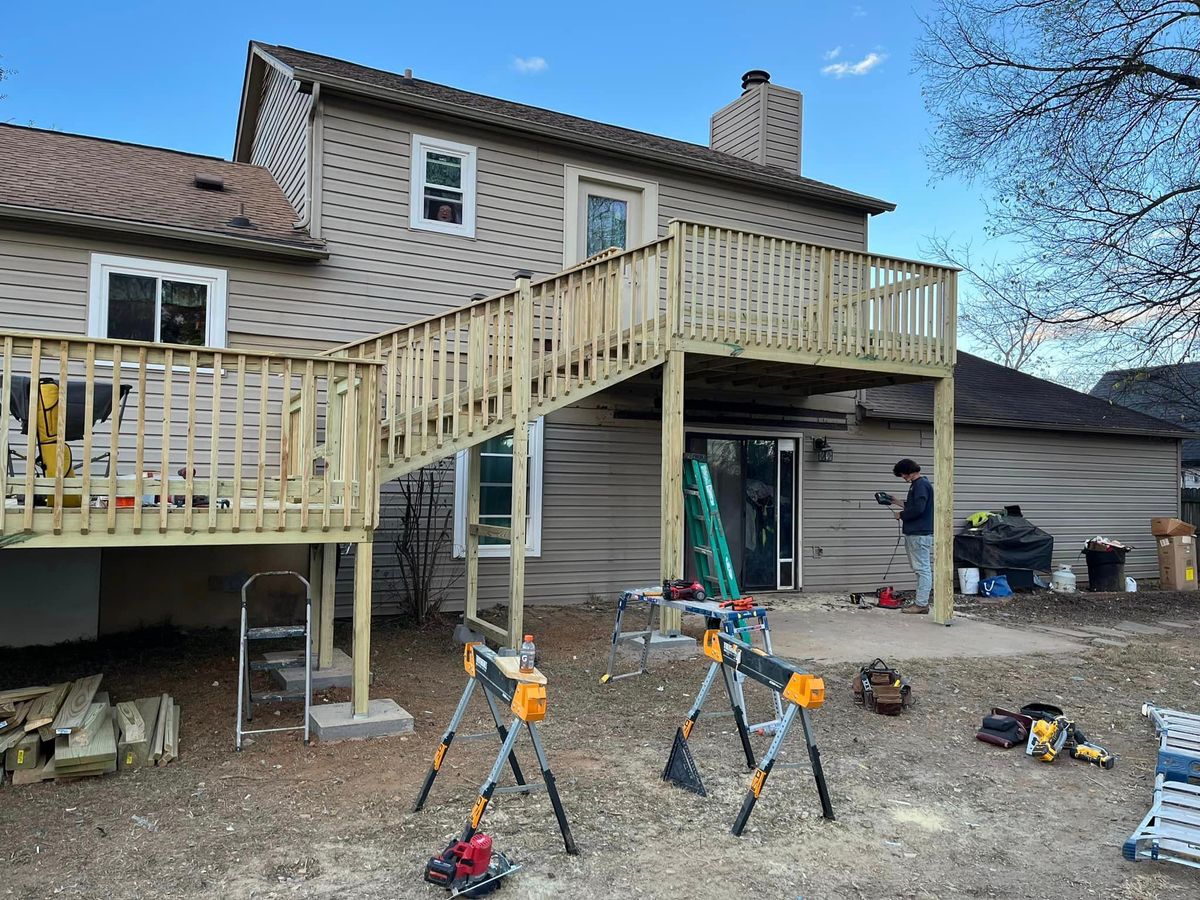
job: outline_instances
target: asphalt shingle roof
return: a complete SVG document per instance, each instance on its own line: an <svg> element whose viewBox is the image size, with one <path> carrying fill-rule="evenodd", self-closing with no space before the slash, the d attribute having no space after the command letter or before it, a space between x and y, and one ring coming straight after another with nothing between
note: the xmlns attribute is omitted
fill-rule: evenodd
<svg viewBox="0 0 1200 900"><path fill-rule="evenodd" d="M1091 391L1092 396L1195 430L1200 430L1200 361L1172 365L1132 369L1112 370L1104 374ZM1200 438L1183 442L1182 455L1184 463L1193 464L1200 460Z"/></svg>
<svg viewBox="0 0 1200 900"><path fill-rule="evenodd" d="M693 162L715 172L763 183L766 187L787 189L807 196L847 205L874 213L894 210L894 204L775 168L762 165L704 146L462 90L293 48L255 42L257 46L290 68L316 76L334 77L404 95L452 104L465 110L507 117L517 129L525 123L533 123L560 131L564 140L582 136L598 139L618 150L622 148L661 155L668 165L672 157Z"/></svg>
<svg viewBox="0 0 1200 900"><path fill-rule="evenodd" d="M268 171L262 167L193 154L35 128L0 124L0 203L29 210L99 217L108 220L187 229L267 244L320 250L325 244L292 227L297 215ZM203 190L195 187L195 175L216 176L224 181L224 191ZM244 211L254 226L246 229L229 223Z"/></svg>
<svg viewBox="0 0 1200 900"><path fill-rule="evenodd" d="M959 351L955 372L955 417L956 423L1072 431L1173 436L1184 436L1191 433L1187 428L997 364ZM933 385L929 381L867 389L862 406L867 414L876 418L928 421L933 419Z"/></svg>

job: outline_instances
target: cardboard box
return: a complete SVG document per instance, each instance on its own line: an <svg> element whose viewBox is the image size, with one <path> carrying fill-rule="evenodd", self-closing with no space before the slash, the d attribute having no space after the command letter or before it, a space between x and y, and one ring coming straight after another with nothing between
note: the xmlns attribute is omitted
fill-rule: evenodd
<svg viewBox="0 0 1200 900"><path fill-rule="evenodd" d="M1152 517L1151 522L1151 533L1156 537L1195 535L1196 527L1180 519L1171 517Z"/></svg>
<svg viewBox="0 0 1200 900"><path fill-rule="evenodd" d="M1197 591L1197 546L1195 537L1190 535L1181 536L1161 537L1157 539L1157 544L1160 574L1160 587L1165 590L1182 591Z"/></svg>

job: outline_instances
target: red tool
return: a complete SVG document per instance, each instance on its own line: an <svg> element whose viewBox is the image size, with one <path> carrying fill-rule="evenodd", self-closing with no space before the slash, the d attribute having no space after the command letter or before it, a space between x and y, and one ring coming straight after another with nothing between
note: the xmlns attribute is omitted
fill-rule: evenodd
<svg viewBox="0 0 1200 900"><path fill-rule="evenodd" d="M707 594L702 584L698 581L680 580L675 580L663 583L663 598L678 601L697 601L701 602L707 599Z"/></svg>
<svg viewBox="0 0 1200 900"><path fill-rule="evenodd" d="M890 609L900 608L903 604L891 586L879 588L876 592L879 607Z"/></svg>
<svg viewBox="0 0 1200 900"><path fill-rule="evenodd" d="M739 612L745 612L752 611L755 607L755 603L752 597L741 598L722 601L719 605L720 608L730 608L734 611Z"/></svg>
<svg viewBox="0 0 1200 900"><path fill-rule="evenodd" d="M477 832L467 841L453 841L440 855L430 859L425 867L424 880L452 891L451 896L481 896L498 888L500 879L516 869L502 853L493 853L493 842L489 835Z"/></svg>

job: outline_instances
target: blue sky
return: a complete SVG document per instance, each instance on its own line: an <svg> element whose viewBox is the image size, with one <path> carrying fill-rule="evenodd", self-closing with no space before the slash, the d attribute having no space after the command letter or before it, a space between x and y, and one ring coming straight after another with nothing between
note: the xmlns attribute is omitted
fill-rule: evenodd
<svg viewBox="0 0 1200 900"><path fill-rule="evenodd" d="M336 2L112 2L11 3L0 38L0 64L17 71L1 88L0 120L229 157L232 145L248 39L281 43L395 71L412 68L417 77L699 143L707 143L709 114L738 95L743 70L768 68L774 82L801 90L805 94L804 174L894 201L899 211L872 219L871 248L877 252L920 257L923 240L934 232L982 242L985 216L978 187L930 182L923 147L931 135L911 57L926 0L911 5L880 0L800 0L756 3L693 2L682 15L674 3L607 3L600 7L566 3Z"/></svg>

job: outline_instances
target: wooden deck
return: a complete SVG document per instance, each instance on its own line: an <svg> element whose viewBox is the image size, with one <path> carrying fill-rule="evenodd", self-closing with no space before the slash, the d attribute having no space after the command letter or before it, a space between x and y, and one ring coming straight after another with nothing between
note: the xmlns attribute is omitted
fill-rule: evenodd
<svg viewBox="0 0 1200 900"><path fill-rule="evenodd" d="M665 237L625 252L613 249L546 279L518 273L512 290L312 356L0 331L0 548L283 543L312 544L314 592L332 598L336 543L355 543L354 712L367 713L373 531L379 523L380 484L463 450L468 451L467 618L472 625L503 644L515 645L522 635L528 422L658 366L662 368L662 576L682 577L683 386L686 354L767 361L769 370L833 371L841 388L888 374L935 381L935 464L937 497L935 621L950 618L956 273L953 269L700 223L673 221ZM478 523L481 443L511 430L514 452L511 529ZM478 618L479 538L505 539L512 545L507 628ZM321 601L321 660L331 654L332 603ZM678 619L664 616L661 628L679 628Z"/></svg>

